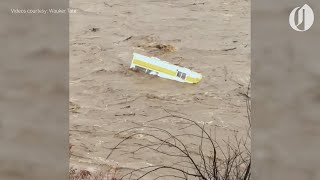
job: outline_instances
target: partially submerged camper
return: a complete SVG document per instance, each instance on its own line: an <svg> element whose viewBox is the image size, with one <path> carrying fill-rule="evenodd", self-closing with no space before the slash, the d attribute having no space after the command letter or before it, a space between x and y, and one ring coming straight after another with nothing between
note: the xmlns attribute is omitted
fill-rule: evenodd
<svg viewBox="0 0 320 180"><path fill-rule="evenodd" d="M149 57L134 53L133 56L132 62L130 68L137 71L141 71L146 73L149 74L158 76L164 78L174 80L181 82L192 83L197 83L202 79L202 75L189 69L177 66L161 60L157 58L153 57Z"/></svg>

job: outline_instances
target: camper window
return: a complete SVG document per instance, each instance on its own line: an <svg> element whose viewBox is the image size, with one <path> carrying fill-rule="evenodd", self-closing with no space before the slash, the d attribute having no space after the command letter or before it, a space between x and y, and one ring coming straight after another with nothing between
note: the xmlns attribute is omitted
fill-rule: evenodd
<svg viewBox="0 0 320 180"><path fill-rule="evenodd" d="M142 67L139 66L135 66L135 70L143 72L146 72L146 69Z"/></svg>
<svg viewBox="0 0 320 180"><path fill-rule="evenodd" d="M183 79L184 81L186 77L186 73L183 73L179 71L178 70L177 77L178 77Z"/></svg>
<svg viewBox="0 0 320 180"><path fill-rule="evenodd" d="M183 72L178 71L177 76L177 77L181 77L182 73Z"/></svg>
<svg viewBox="0 0 320 180"><path fill-rule="evenodd" d="M186 73L182 73L181 77L184 81L186 78Z"/></svg>

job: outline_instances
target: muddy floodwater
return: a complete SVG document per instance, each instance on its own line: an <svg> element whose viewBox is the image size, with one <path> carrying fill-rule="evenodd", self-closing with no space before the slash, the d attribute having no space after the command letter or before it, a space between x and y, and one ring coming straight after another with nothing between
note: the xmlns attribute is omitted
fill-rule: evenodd
<svg viewBox="0 0 320 180"><path fill-rule="evenodd" d="M198 129L192 126L187 128L184 120L178 117L184 117L204 125L209 129L218 141L234 136L235 132L241 137L245 137L249 126L246 100L250 76L250 3L244 0L216 1L209 0L201 1L186 0L182 1L164 0L119 1L113 0L72 0L69 7L77 12L70 14L70 142L72 146L70 161L71 165L92 168L102 165L125 170L151 165L169 163L174 160L169 156L163 156L151 151L134 157L122 154L121 149L107 159L112 147L124 139L127 134L116 134L126 129L146 125L158 127L174 133L180 132L194 134L199 133ZM199 84L189 84L163 79L129 70L133 51L149 56L154 56L180 66L186 67L202 74L203 78ZM132 137L129 143L146 143L153 140L145 136L141 135ZM197 138L189 136L183 139L187 146L196 150ZM134 150L133 146L127 145L126 150ZM139 132L146 132L146 128L141 128Z"/></svg>

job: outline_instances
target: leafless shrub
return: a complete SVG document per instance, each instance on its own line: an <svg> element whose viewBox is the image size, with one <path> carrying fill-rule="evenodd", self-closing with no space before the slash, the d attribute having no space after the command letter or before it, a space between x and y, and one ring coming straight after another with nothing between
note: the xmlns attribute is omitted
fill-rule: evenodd
<svg viewBox="0 0 320 180"><path fill-rule="evenodd" d="M247 143L248 138L239 138L236 133L232 138L219 142L211 135L211 131L205 125L184 117L171 114L165 118L170 117L184 121L184 127L179 128L185 130L191 127L195 127L200 133L189 133L175 134L157 126L145 125L159 120L159 119L148 121L147 123L119 132L116 136L124 138L111 151L107 158L110 158L115 151L120 151L124 152L122 155L141 155L142 151L151 151L160 156L169 156L174 163L165 163L158 165L152 165L135 169L121 176L119 179L151 179L151 175L157 172L156 179L168 178L171 179L183 179L187 180L191 179L206 180L249 180L251 175L251 164L250 151L247 147ZM196 148L191 148L186 141L188 138L197 143ZM141 139L142 136L147 142L141 143L135 139ZM127 150L128 146L136 148L134 150ZM162 171L162 176L159 171Z"/></svg>

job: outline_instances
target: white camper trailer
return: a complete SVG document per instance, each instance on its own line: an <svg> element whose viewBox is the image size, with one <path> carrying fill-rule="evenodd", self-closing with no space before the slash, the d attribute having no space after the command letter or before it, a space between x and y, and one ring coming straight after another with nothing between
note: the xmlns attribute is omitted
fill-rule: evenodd
<svg viewBox="0 0 320 180"><path fill-rule="evenodd" d="M133 56L132 62L130 68L134 70L145 72L145 73L158 76L164 78L174 80L181 82L192 83L197 83L202 79L202 75L189 69L177 66L161 60L157 58L153 57L149 57L134 53Z"/></svg>

